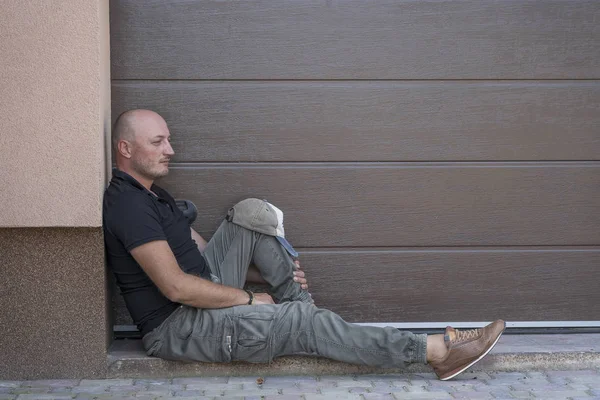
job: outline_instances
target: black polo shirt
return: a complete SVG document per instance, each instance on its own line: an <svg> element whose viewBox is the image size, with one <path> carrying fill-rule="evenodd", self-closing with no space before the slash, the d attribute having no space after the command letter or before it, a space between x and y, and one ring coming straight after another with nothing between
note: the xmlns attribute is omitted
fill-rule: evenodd
<svg viewBox="0 0 600 400"><path fill-rule="evenodd" d="M188 221L176 205L175 200L163 189L153 184L151 193L127 173L114 168L111 181L105 192L103 206L103 224L108 267L113 271L127 307L135 323L144 335L160 325L180 304L171 301L162 294L131 255L129 251L143 244L158 240L166 240L174 254L180 267L184 272L210 279L209 269L195 242L192 238Z"/></svg>

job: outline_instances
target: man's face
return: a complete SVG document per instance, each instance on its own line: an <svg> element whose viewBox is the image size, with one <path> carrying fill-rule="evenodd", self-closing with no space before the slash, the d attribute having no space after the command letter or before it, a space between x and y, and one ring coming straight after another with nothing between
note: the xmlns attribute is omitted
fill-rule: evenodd
<svg viewBox="0 0 600 400"><path fill-rule="evenodd" d="M132 156L131 158L132 168L139 174L153 180L164 176L168 174L169 167L169 162L174 153L170 143L170 134L165 121L159 118L155 118L148 121L140 128L136 134L132 144Z"/></svg>

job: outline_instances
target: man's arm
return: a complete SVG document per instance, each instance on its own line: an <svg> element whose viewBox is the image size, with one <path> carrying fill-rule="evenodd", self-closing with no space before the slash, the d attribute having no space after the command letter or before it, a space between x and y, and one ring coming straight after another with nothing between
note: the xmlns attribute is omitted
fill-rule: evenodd
<svg viewBox="0 0 600 400"><path fill-rule="evenodd" d="M183 272L179 266L166 240L157 240L142 245L131 250L131 254L138 263L163 294L172 301L199 308L222 308L247 304L249 300L248 294L243 290L214 283L208 280ZM256 293L253 304L272 304L274 300L266 293Z"/></svg>
<svg viewBox="0 0 600 400"><path fill-rule="evenodd" d="M204 251L206 247L207 243L201 235L197 233L194 229L190 227L192 239L197 243L198 248L200 252L204 252Z"/></svg>

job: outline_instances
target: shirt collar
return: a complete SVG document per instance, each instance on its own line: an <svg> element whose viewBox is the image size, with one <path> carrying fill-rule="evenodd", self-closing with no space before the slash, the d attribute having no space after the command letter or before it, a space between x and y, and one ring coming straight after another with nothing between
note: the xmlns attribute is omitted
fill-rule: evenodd
<svg viewBox="0 0 600 400"><path fill-rule="evenodd" d="M129 183L135 187L141 190L147 191L147 189L133 177L125 172L120 170L116 168L113 168L112 173L114 178L120 179L124 181Z"/></svg>

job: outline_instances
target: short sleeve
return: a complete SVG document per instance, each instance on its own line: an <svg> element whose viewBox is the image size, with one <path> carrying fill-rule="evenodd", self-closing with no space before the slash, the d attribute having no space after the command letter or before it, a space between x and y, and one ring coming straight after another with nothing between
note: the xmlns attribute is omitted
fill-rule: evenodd
<svg viewBox="0 0 600 400"><path fill-rule="evenodd" d="M110 204L107 211L106 226L107 230L119 240L128 252L141 245L156 240L167 240L160 222L160 217L151 200L145 194L129 193L121 193L118 199Z"/></svg>

